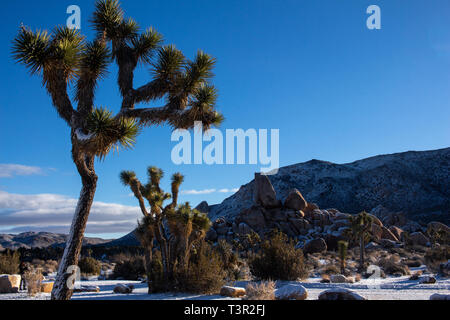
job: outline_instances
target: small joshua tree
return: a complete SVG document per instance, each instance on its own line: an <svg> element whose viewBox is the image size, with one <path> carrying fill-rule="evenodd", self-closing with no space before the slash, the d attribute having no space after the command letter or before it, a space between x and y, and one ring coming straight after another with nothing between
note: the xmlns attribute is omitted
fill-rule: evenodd
<svg viewBox="0 0 450 320"><path fill-rule="evenodd" d="M195 246L203 240L211 224L206 215L190 207L189 203L178 205L179 188L184 178L180 173L172 174L171 193L164 192L160 187L160 182L163 176L163 171L155 167L148 167L149 182L143 185L132 171L123 171L120 175L121 182L125 185L129 186L139 203L143 217L139 223L136 232L138 238L145 249L145 259L148 281L149 293L159 290L171 290L175 282L175 274L185 272L189 267L190 255ZM152 255L153 246L155 239L161 251L162 273L162 283L155 283L157 275L152 274L153 267L155 262ZM163 206L164 201L172 199L170 204ZM149 205L151 210L147 210L145 200Z"/></svg>
<svg viewBox="0 0 450 320"><path fill-rule="evenodd" d="M373 219L367 212L363 211L357 215L349 217L350 223L351 238L359 242L360 250L360 271L363 271L364 267L365 259L364 260L365 252L365 242L370 236L370 232Z"/></svg>
<svg viewBox="0 0 450 320"><path fill-rule="evenodd" d="M340 261L340 264L341 274L345 275L345 267L346 263L345 262L347 256L348 242L342 240L338 242L338 249Z"/></svg>
<svg viewBox="0 0 450 320"><path fill-rule="evenodd" d="M149 28L142 32L136 21L130 18L126 19L118 0L100 0L95 3L95 11L91 21L97 37L92 41L87 41L78 31L59 26L50 33L43 31L34 31L22 26L13 42L12 52L14 59L28 68L31 74L42 77L42 84L47 91L58 114L70 128L71 153L73 161L81 178L82 187L74 215L71 228L52 293L52 299L69 300L73 291L66 283L69 277L68 268L78 263L84 233L96 190L98 178L95 171L95 158L102 159L112 150L122 147L132 147L141 127L167 123L174 128L188 129L194 126L195 121L200 121L206 127L220 123L224 118L213 109L217 96L215 88L209 82L215 61L211 56L200 51L193 60L186 59L180 50L176 49L173 45L161 46L162 37L155 29ZM106 108L94 108L95 90L100 80L107 74L108 64L115 62L118 68L118 87L122 99L119 112L115 115ZM134 73L138 65L150 69L151 80L139 87L135 87ZM162 101L166 100L162 107L135 108L136 104ZM72 89L74 95L71 100L68 89Z"/></svg>

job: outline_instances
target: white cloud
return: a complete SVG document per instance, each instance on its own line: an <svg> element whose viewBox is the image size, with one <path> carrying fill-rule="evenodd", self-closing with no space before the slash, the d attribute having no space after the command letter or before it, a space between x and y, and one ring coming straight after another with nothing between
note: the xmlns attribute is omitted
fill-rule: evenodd
<svg viewBox="0 0 450 320"><path fill-rule="evenodd" d="M209 189L197 190L194 189L190 190L183 190L182 189L181 194L192 195L209 194L216 192L216 189Z"/></svg>
<svg viewBox="0 0 450 320"><path fill-rule="evenodd" d="M39 167L32 166L28 166L17 164L0 164L0 178L10 178L14 176L40 175L44 175L44 171Z"/></svg>
<svg viewBox="0 0 450 320"><path fill-rule="evenodd" d="M233 193L238 191L240 189L236 188L229 189L227 188L223 188L221 189L208 189L198 190L194 189L190 190L182 190L180 194L193 195L209 194L218 192L219 193Z"/></svg>
<svg viewBox="0 0 450 320"><path fill-rule="evenodd" d="M223 193L234 193L238 191L240 189L238 188L234 188L230 189L225 188L218 190L218 192Z"/></svg>
<svg viewBox="0 0 450 320"><path fill-rule="evenodd" d="M0 190L0 229L12 228L13 232L23 230L53 230L66 233L69 230L77 200L66 196L54 194L42 194L26 195L9 193ZM139 207L129 206L118 204L95 201L91 209L86 232L91 233L111 233L128 232L134 229L137 221L142 214Z"/></svg>

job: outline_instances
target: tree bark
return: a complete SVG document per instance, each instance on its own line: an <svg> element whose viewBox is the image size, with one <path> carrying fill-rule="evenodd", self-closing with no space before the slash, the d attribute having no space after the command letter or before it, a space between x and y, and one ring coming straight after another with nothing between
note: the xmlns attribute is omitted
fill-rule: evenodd
<svg viewBox="0 0 450 320"><path fill-rule="evenodd" d="M362 235L360 238L360 271L362 272L364 268L364 239Z"/></svg>
<svg viewBox="0 0 450 320"><path fill-rule="evenodd" d="M59 266L57 275L51 295L51 300L69 300L73 293L73 285L76 279L73 273L68 272L69 266L77 266L84 236L84 233L90 211L95 195L98 177L96 175L94 169L94 158L83 155L77 154L73 152L73 158L82 179L82 187L69 234L62 259Z"/></svg>
<svg viewBox="0 0 450 320"><path fill-rule="evenodd" d="M145 248L145 260L147 279L148 291L148 295L152 293L152 285L151 281L152 275L152 257L153 251L152 253L153 246L148 246L146 247Z"/></svg>

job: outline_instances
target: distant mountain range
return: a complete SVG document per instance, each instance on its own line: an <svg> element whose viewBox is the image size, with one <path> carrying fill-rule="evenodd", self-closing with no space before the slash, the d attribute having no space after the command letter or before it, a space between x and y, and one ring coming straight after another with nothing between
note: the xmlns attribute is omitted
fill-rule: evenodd
<svg viewBox="0 0 450 320"><path fill-rule="evenodd" d="M450 148L429 151L413 151L372 157L346 164L337 164L325 161L313 160L280 168L277 174L268 176L280 200L284 200L292 188L297 188L308 202L314 202L321 208L338 208L341 212L356 213L364 210L368 211L380 205L393 212L404 212L410 219L425 223L434 220L450 225ZM243 210L252 206L254 193L254 179L243 186L234 194L219 204L209 206L205 201L197 207L203 212L208 213L211 220L223 216L231 220ZM45 232L26 232L17 235L7 234L0 234L0 249L5 248L63 246L68 235ZM106 240L98 238L85 238L84 245L125 246L134 246L139 245L133 231L123 237L113 240Z"/></svg>
<svg viewBox="0 0 450 320"><path fill-rule="evenodd" d="M7 249L30 248L43 248L51 246L64 246L68 235L63 234L59 234L47 232L25 232L18 234L0 234L0 250ZM99 238L92 238L86 237L83 242L84 245L98 245L107 243L112 241Z"/></svg>
<svg viewBox="0 0 450 320"><path fill-rule="evenodd" d="M268 176L280 200L284 200L292 188L297 188L303 195L308 202L314 202L321 208L338 208L341 212L356 213L364 210L368 211L380 205L394 212L404 212L410 219L422 222L428 222L433 219L450 225L450 148L429 151L414 151L385 155L381 155L345 164L337 164L325 161L313 160L280 168L277 174ZM253 204L254 186L254 179L247 184L243 185L236 193L217 205L206 206L209 216L212 220L221 216L232 218ZM201 207L206 207L204 202Z"/></svg>

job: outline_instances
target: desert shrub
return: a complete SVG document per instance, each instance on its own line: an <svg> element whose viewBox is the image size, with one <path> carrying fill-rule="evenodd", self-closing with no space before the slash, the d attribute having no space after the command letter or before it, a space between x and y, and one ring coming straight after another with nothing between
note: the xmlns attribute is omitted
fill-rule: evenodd
<svg viewBox="0 0 450 320"><path fill-rule="evenodd" d="M239 266L240 264L239 257L237 253L233 251L233 246L223 239L218 241L216 248L215 248L222 262L224 271L227 273L227 278L234 281L239 279L241 271Z"/></svg>
<svg viewBox="0 0 450 320"><path fill-rule="evenodd" d="M32 268L31 270L26 271L24 275L23 276L27 286L28 295L33 296L40 292L41 290L41 283L43 279L43 277L42 272L40 268L34 269L36 268Z"/></svg>
<svg viewBox="0 0 450 320"><path fill-rule="evenodd" d="M124 260L118 260L114 268L113 273L113 278L122 278L128 280L137 280L142 277L146 274L144 258L140 256L124 256Z"/></svg>
<svg viewBox="0 0 450 320"><path fill-rule="evenodd" d="M78 265L82 274L91 275L99 275L101 270L101 263L95 259L91 257L84 257L79 260Z"/></svg>
<svg viewBox="0 0 450 320"><path fill-rule="evenodd" d="M197 293L202 294L217 293L224 284L226 273L223 269L223 264L219 255L212 247L205 242L203 242L191 256L188 270L180 271L175 272L175 291Z"/></svg>
<svg viewBox="0 0 450 320"><path fill-rule="evenodd" d="M0 274L16 274L19 272L20 256L19 252L16 251L12 252L10 250L6 250L6 252L0 254Z"/></svg>
<svg viewBox="0 0 450 320"><path fill-rule="evenodd" d="M167 284L165 278L164 280L163 271L163 267L161 255L160 251L158 249L153 255L151 263L150 280L149 293L150 291L153 293L162 292L167 291Z"/></svg>
<svg viewBox="0 0 450 320"><path fill-rule="evenodd" d="M251 272L255 277L266 280L296 280L299 278L305 278L308 274L304 261L303 250L295 248L295 243L284 234L276 230L272 235L269 240L264 241L258 254L253 255L250 259L249 264Z"/></svg>
<svg viewBox="0 0 450 320"><path fill-rule="evenodd" d="M439 267L441 263L448 261L449 258L450 260L450 246L442 245L440 246L432 246L434 247L428 249L425 253L424 259L428 269L431 271L435 272L439 270Z"/></svg>
<svg viewBox="0 0 450 320"><path fill-rule="evenodd" d="M263 281L259 283L252 282L250 283L246 286L246 295L244 299L247 300L275 300L275 282L273 281Z"/></svg>

